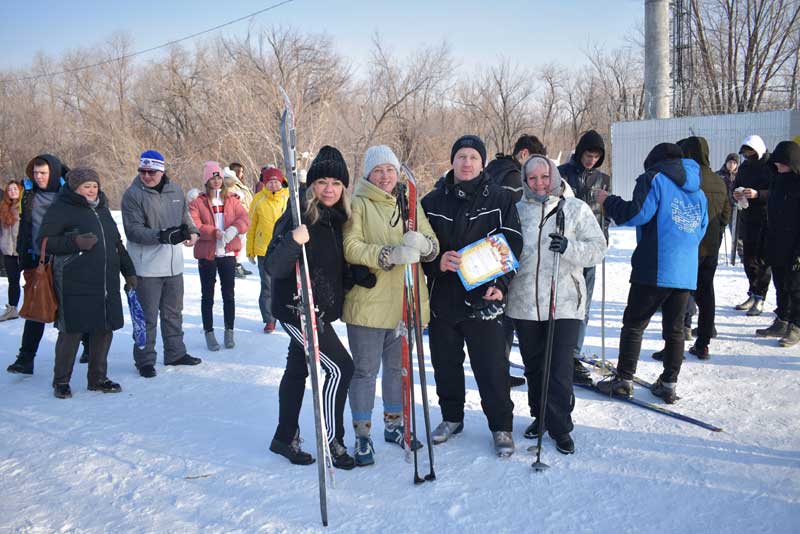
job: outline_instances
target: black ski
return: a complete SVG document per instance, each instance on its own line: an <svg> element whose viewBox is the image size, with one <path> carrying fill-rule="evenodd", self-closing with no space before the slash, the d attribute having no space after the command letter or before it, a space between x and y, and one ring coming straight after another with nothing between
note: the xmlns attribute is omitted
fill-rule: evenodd
<svg viewBox="0 0 800 534"><path fill-rule="evenodd" d="M305 245L303 245L301 255L296 264L297 290L301 300L298 304L304 341L304 346L312 388L317 451L320 509L323 526L328 526L327 507L327 493L325 475L326 466L333 483L333 468L328 443L323 411L320 382L320 359L314 303ZM296 171L294 118L288 94L281 88L285 102L285 109L281 117L280 130L285 169L290 192L289 206L295 228L301 225L299 182Z"/></svg>
<svg viewBox="0 0 800 534"><path fill-rule="evenodd" d="M724 429L674 411L657 404L652 403L635 398L631 398L616 396L612 396L613 399L625 401L643 408L696 425L715 432L720 432ZM595 384L590 385L574 384L596 392L609 399L609 395L600 391ZM511 366L520 369L524 369L524 366L511 362ZM586 363L590 363L588 360Z"/></svg>

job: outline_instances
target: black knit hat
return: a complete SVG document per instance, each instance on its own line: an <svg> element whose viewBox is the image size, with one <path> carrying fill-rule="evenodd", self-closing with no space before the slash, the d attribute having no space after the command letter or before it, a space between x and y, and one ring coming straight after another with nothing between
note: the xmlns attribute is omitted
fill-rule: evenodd
<svg viewBox="0 0 800 534"><path fill-rule="evenodd" d="M471 148L475 150L480 154L482 164L485 168L486 160L486 148L482 140L477 135L464 135L455 142L451 150L451 157L450 162L452 163L458 151L463 148Z"/></svg>
<svg viewBox="0 0 800 534"><path fill-rule="evenodd" d="M316 180L324 178L334 178L340 180L344 185L346 189L349 185L349 174L346 163L340 151L332 146L325 145L321 148L308 169L306 182L309 186Z"/></svg>

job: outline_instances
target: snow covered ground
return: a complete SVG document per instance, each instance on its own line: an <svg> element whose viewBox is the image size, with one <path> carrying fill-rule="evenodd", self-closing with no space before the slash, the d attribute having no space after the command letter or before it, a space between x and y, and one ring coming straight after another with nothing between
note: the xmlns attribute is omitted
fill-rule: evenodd
<svg viewBox="0 0 800 534"><path fill-rule="evenodd" d="M414 487L411 468L398 447L376 440L376 465L336 474L336 488L329 491L329 532L656 532L800 532L800 349L779 349L775 340L756 339L753 330L771 323L772 313L750 319L730 307L744 298L746 283L742 268L724 265L716 276L719 337L711 344L712 358L704 363L688 354L678 385L682 399L673 408L723 427L718 434L578 388L574 414L576 455L559 455L549 437L544 440L543 459L552 469L536 474L522 431L530 423L524 387L514 390L516 454L508 459L496 459L474 381L468 371L468 401L464 432L435 449L437 481ZM284 365L288 337L281 331L264 335L257 303L259 283L255 275L237 283L236 349L208 353L202 336L196 263L187 248L184 323L189 352L204 359L202 366L169 369L158 363L156 379L140 379L132 363L130 324L116 334L109 358L109 376L123 385L122 394L108 395L86 391L85 367L76 363L71 401L54 399L51 388L55 329L47 328L32 378L0 372L0 532L317 532L323 530L319 518L316 467L293 466L267 449L277 422L277 392ZM628 288L629 258L635 239L631 230L614 228L607 266L607 357L616 359L620 323ZM656 317L644 340L639 376L654 381L661 367L649 354L661 347L660 320ZM3 368L12 361L20 342L22 320L0 323ZM600 355L599 281L585 353ZM315 453L310 388L300 420L306 449ZM440 421L431 366L427 373L434 425ZM381 403L376 399L375 436L382 434ZM648 391L637 389L636 396L657 403ZM346 443L353 445L348 406ZM2 280L0 301L5 302L6 280ZM344 324L336 327L346 344ZM771 289L766 309L775 306ZM217 304L217 323L221 324L221 303Z"/></svg>

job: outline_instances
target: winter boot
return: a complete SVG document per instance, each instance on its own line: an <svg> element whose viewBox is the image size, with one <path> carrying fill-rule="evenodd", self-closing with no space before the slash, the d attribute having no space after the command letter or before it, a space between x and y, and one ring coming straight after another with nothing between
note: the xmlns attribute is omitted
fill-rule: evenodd
<svg viewBox="0 0 800 534"><path fill-rule="evenodd" d="M275 331L276 325L275 321L273 321L265 323L263 330L264 333L269 334L273 333Z"/></svg>
<svg viewBox="0 0 800 534"><path fill-rule="evenodd" d="M611 394L622 397L632 398L634 394L633 381L631 380L625 380L618 376L614 376L612 379L604 380L597 383L597 387L602 393Z"/></svg>
<svg viewBox="0 0 800 534"><path fill-rule="evenodd" d="M62 399L67 399L72 397L71 389L68 383L66 384L56 384L53 386L54 390L54 397Z"/></svg>
<svg viewBox="0 0 800 534"><path fill-rule="evenodd" d="M760 337L776 337L781 338L787 334L788 326L789 326L787 321L784 321L779 318L776 318L771 326L765 329L756 329L756 335Z"/></svg>
<svg viewBox="0 0 800 534"><path fill-rule="evenodd" d="M180 366L184 365L189 366L197 365L202 363L202 359L192 356L187 353L185 355L178 359L171 362L165 362L165 365L174 366Z"/></svg>
<svg viewBox="0 0 800 534"><path fill-rule="evenodd" d="M141 377L147 378L151 378L156 376L156 371L154 366L150 365L144 365L138 369L139 373Z"/></svg>
<svg viewBox="0 0 800 534"><path fill-rule="evenodd" d="M290 443L286 444L276 439L273 439L269 448L270 451L285 457L293 464L300 465L309 465L314 463L315 459L308 453L301 450L301 446L302 440L299 436L299 428L294 437Z"/></svg>
<svg viewBox="0 0 800 534"><path fill-rule="evenodd" d="M495 451L498 457L509 457L514 453L515 447L512 435L512 433L508 431L494 431L492 434Z"/></svg>
<svg viewBox="0 0 800 534"><path fill-rule="evenodd" d="M519 377L511 375L509 375L509 379L510 387L512 388L519 387L523 385L525 385L526 381L524 377Z"/></svg>
<svg viewBox="0 0 800 534"><path fill-rule="evenodd" d="M760 315L763 311L764 303L764 298L756 296L754 300L753 304L747 312L746 315L749 316L756 316Z"/></svg>
<svg viewBox="0 0 800 534"><path fill-rule="evenodd" d="M10 373L24 374L31 375L33 374L34 364L33 366L34 357L30 355L20 353L17 356L16 361L7 367L7 371Z"/></svg>
<svg viewBox="0 0 800 534"><path fill-rule="evenodd" d="M583 366L579 359L574 359L573 384L592 385L592 379L591 374L587 368Z"/></svg>
<svg viewBox="0 0 800 534"><path fill-rule="evenodd" d="M676 387L677 383L663 382L660 377L653 385L651 389L652 394L663 399L668 404L674 404L677 399Z"/></svg>
<svg viewBox="0 0 800 534"><path fill-rule="evenodd" d="M88 386L88 390L93 391L100 391L104 393L118 393L122 391L120 384L114 382L108 379L98 384Z"/></svg>
<svg viewBox="0 0 800 534"><path fill-rule="evenodd" d="M712 329L712 333L711 338L716 338L718 335L715 325ZM697 337L699 329L696 327L691 330L691 332L692 336Z"/></svg>
<svg viewBox="0 0 800 534"><path fill-rule="evenodd" d="M539 435L540 435L539 430L539 425L538 420L534 419L534 421L524 430L523 436L527 439L538 439Z"/></svg>
<svg viewBox="0 0 800 534"><path fill-rule="evenodd" d="M651 356L653 360L659 361L663 361L665 354L666 348L651 354ZM681 358L685 360L685 356L681 356L683 357Z"/></svg>
<svg viewBox="0 0 800 534"><path fill-rule="evenodd" d="M454 422L442 421L432 432L431 436L433 443L438 445L447 441L450 437L463 431L463 422Z"/></svg>
<svg viewBox="0 0 800 534"><path fill-rule="evenodd" d="M575 453L575 447L574 442L571 437L569 433L553 436L551 435L552 439L556 442L556 449L561 453L566 455Z"/></svg>
<svg viewBox="0 0 800 534"><path fill-rule="evenodd" d="M356 460L347 453L347 449L340 443L338 439L334 438L329 443L329 447L332 459L333 466L338 469L349 470L353 469L356 465Z"/></svg>
<svg viewBox="0 0 800 534"><path fill-rule="evenodd" d="M375 464L374 457L374 445L372 439L368 436L356 436L354 455L355 463L359 467L371 465Z"/></svg>
<svg viewBox="0 0 800 534"><path fill-rule="evenodd" d="M751 308L755 301L755 299L753 296L749 296L748 299L740 304L736 305L734 308L741 311L748 310Z"/></svg>
<svg viewBox="0 0 800 534"><path fill-rule="evenodd" d="M224 336L224 345L226 349L231 349L235 347L234 336L234 331L231 329L225 329Z"/></svg>
<svg viewBox="0 0 800 534"><path fill-rule="evenodd" d="M16 306L6 305L5 311L0 316L0 322L11 320L19 318L18 310L17 310Z"/></svg>
<svg viewBox="0 0 800 534"><path fill-rule="evenodd" d="M205 332L205 340L209 351L220 351L220 346L215 337L213 330Z"/></svg>
<svg viewBox="0 0 800 534"><path fill-rule="evenodd" d="M709 352L708 345L701 345L700 343L696 342L689 350L690 353L696 356L701 360L708 360L710 357Z"/></svg>
<svg viewBox="0 0 800 534"><path fill-rule="evenodd" d="M800 340L800 326L794 324L790 324L788 328L785 336L779 340L779 345L782 347L790 347L796 345Z"/></svg>

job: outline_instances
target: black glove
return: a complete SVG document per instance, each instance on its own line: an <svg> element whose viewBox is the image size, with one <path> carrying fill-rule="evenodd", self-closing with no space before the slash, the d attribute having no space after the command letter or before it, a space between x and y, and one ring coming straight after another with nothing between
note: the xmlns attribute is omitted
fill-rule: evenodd
<svg viewBox="0 0 800 534"><path fill-rule="evenodd" d="M468 297L465 301L465 303L471 310L468 316L470 318L483 320L487 321L495 319L504 313L505 303L502 301L489 301L482 298L478 301L472 301Z"/></svg>
<svg viewBox="0 0 800 534"><path fill-rule="evenodd" d="M551 242L549 246L549 250L555 252L562 254L564 253L568 245L568 239L564 236L556 233L552 233L548 235L551 239Z"/></svg>
<svg viewBox="0 0 800 534"><path fill-rule="evenodd" d="M793 259L792 265L791 266L791 270L795 272L800 272L800 255L796 255Z"/></svg>
<svg viewBox="0 0 800 534"><path fill-rule="evenodd" d="M97 236L91 232L72 236L75 244L80 250L85 251L91 250L96 244L98 240Z"/></svg>
<svg viewBox="0 0 800 534"><path fill-rule="evenodd" d="M371 272L368 267L361 265L350 265L351 273L355 284L367 288L372 288L376 285L377 279L375 274Z"/></svg>
<svg viewBox="0 0 800 534"><path fill-rule="evenodd" d="M181 224L183 225L168 228L160 231L159 236L159 243L166 244L176 245L191 238L191 237L186 224Z"/></svg>

